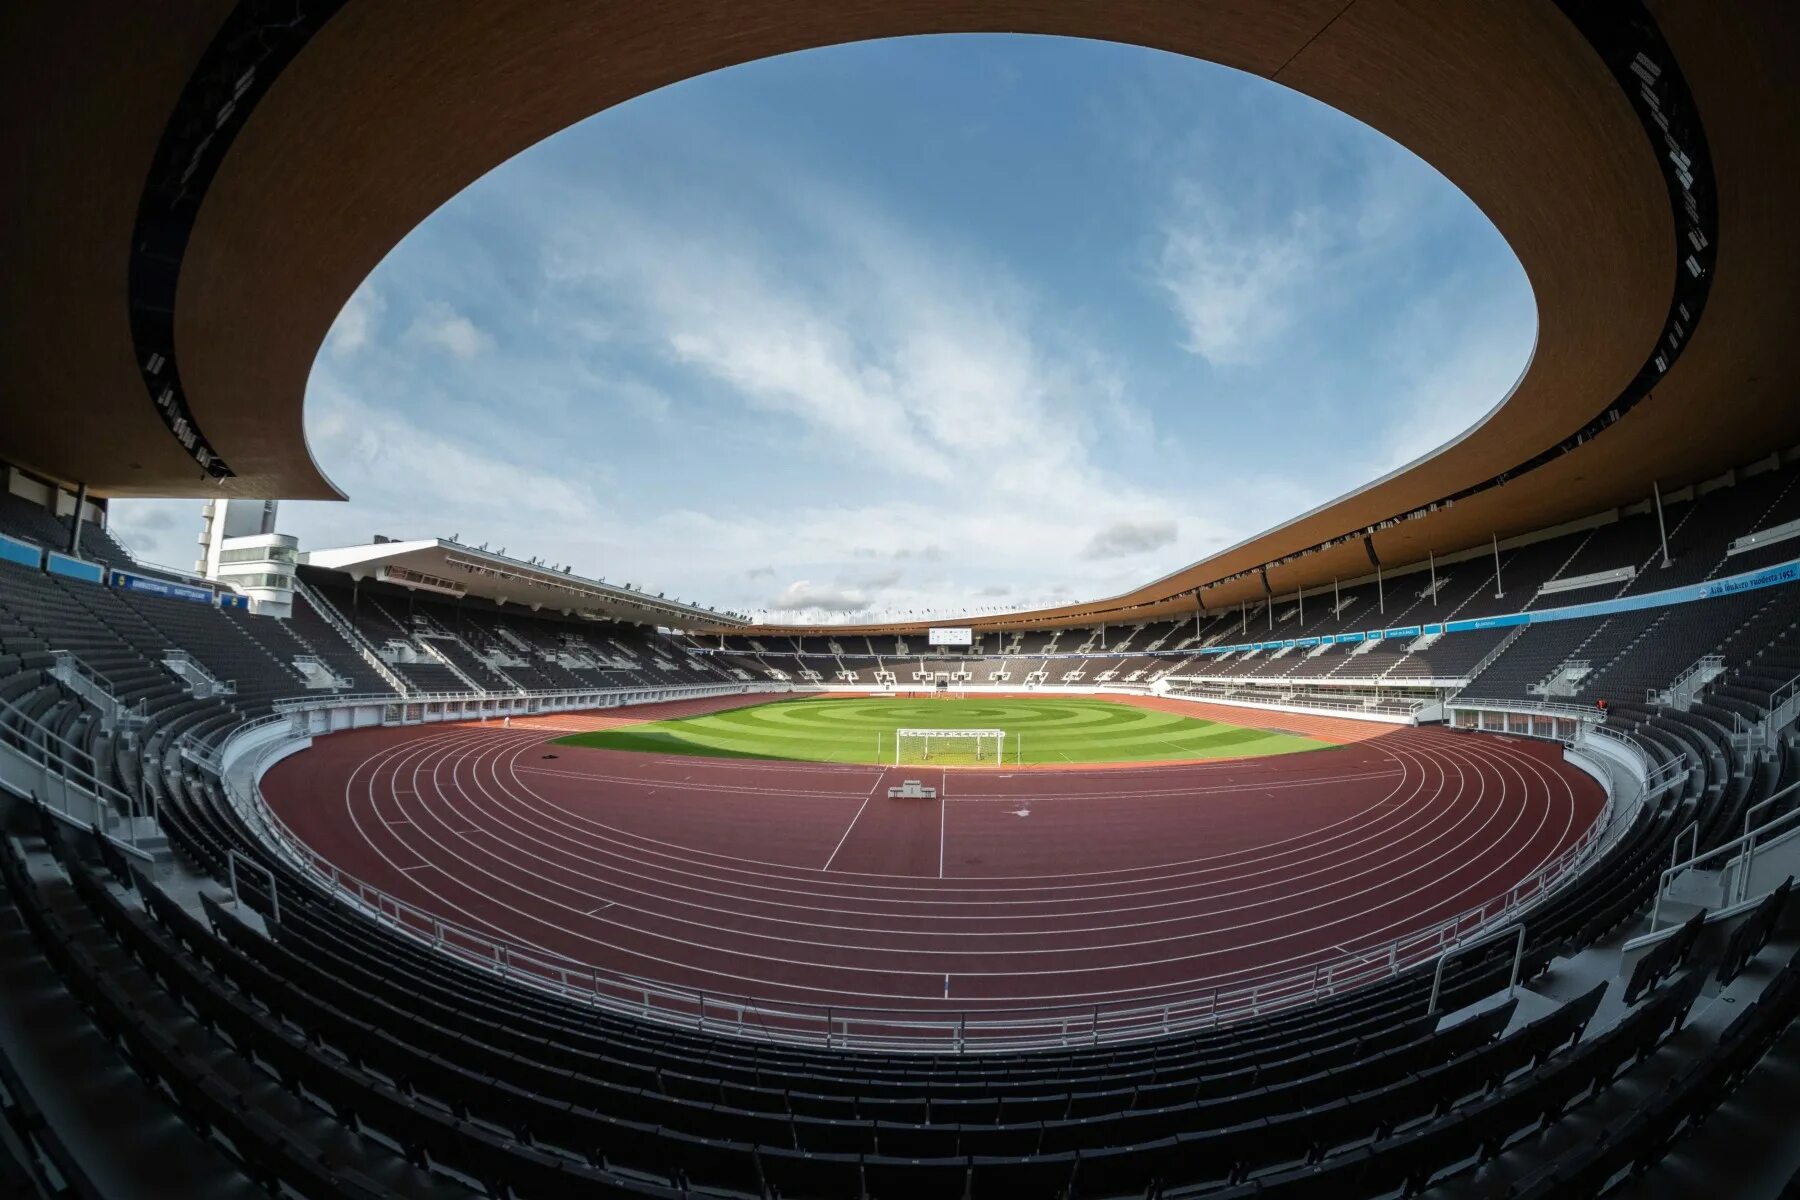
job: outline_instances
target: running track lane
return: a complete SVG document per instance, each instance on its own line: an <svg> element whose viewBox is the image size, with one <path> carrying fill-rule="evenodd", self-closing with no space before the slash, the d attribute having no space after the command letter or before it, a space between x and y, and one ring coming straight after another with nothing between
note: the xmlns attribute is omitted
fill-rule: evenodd
<svg viewBox="0 0 1800 1200"><path fill-rule="evenodd" d="M951 771L941 803L888 801L884 790L899 774L880 768L672 758L548 746L545 737L568 726L565 714L556 727L446 726L335 735L272 769L263 786L272 806L306 843L350 873L440 916L595 966L712 992L791 1002L941 1008L948 974L951 1007L1102 1002L1231 982L1381 944L1500 895L1582 835L1604 803L1599 787L1548 746L1427 729L1389 729L1333 751L1224 762L1067 771ZM1281 715L1281 727L1329 737L1329 724Z"/></svg>

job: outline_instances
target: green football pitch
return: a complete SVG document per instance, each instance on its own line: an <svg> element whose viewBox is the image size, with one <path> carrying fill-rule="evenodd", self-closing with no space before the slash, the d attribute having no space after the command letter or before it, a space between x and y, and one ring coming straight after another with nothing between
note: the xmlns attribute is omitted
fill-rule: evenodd
<svg viewBox="0 0 1800 1200"><path fill-rule="evenodd" d="M557 739L558 744L670 754L827 762L894 763L897 729L992 729L1005 731L1004 762L994 762L991 748L975 763L968 744L932 739L928 754L916 738L906 741L904 762L937 765L1045 765L1245 757L1327 748L1327 743L1287 733L1258 730L1100 699L1071 697L967 699L842 698L813 696L577 734Z"/></svg>

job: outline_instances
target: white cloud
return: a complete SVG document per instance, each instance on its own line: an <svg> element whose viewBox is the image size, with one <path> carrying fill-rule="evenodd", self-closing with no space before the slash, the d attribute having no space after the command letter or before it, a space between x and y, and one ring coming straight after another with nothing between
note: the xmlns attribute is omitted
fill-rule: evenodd
<svg viewBox="0 0 1800 1200"><path fill-rule="evenodd" d="M1177 522L1166 519L1132 520L1116 522L1096 532L1090 539L1082 553L1084 558L1097 559L1130 556L1160 549L1174 543L1177 536Z"/></svg>
<svg viewBox="0 0 1800 1200"><path fill-rule="evenodd" d="M888 477L944 482L978 478L983 491L1026 497L1094 485L1095 470L1086 442L1097 408L1127 424L1144 419L1125 404L1091 346L1068 352L1072 338L1036 329L1032 300L997 265L980 263L962 247L920 241L876 211L795 179L790 190L793 206L826 247L818 262L799 262L764 236L718 225L686 225L675 215L609 207L597 230L578 237L563 231L549 257L552 285L636 306L635 325L668 359L753 411L789 418L808 441L806 449L863 455L868 467Z"/></svg>
<svg viewBox="0 0 1800 1200"><path fill-rule="evenodd" d="M814 584L806 580L797 580L786 587L769 602L768 608L785 613L819 613L841 616L865 612L871 606L867 595L859 590Z"/></svg>
<svg viewBox="0 0 1800 1200"><path fill-rule="evenodd" d="M1424 343L1416 362L1389 351L1394 380L1359 386L1382 338L1332 323L1330 305L1379 294L1361 309L1397 323L1422 289L1397 268L1385 291L1360 291L1437 210L1426 190L1444 185L1428 168L1391 170L1382 156L1257 154L1234 129L1209 150L1192 128L1150 135L1141 180L1121 171L1102 239L1021 219L1020 238L959 235L954 206L908 203L904 214L852 193L858 171L814 170L805 141L716 138L674 122L644 172L615 172L616 145L572 131L560 156L502 168L461 199L457 221L429 224L401 246L338 320L309 412L315 453L355 506L295 506L307 540L449 531L741 610L759 603L826 621L1109 596L1287 518L1376 473L1350 476L1356 455L1403 456L1461 430L1466 396L1499 397L1479 377L1487 355L1452 318L1413 330ZM1351 436L1269 437L1355 409ZM1212 395L1200 359L1230 366L1231 395ZM1069 255L1016 253L1069 235ZM1160 306L1177 317L1181 343L1163 323L1142 316ZM1332 375L1306 372L1307 358L1330 359ZM595 122L629 121L632 105Z"/></svg>
<svg viewBox="0 0 1800 1200"><path fill-rule="evenodd" d="M195 539L201 528L202 500L114 500L108 507L107 531L141 561L191 570L196 554Z"/></svg>
<svg viewBox="0 0 1800 1200"><path fill-rule="evenodd" d="M463 361L469 360L491 348L493 341L489 335L468 318L440 302L431 304L416 317L408 332L410 338L436 347Z"/></svg>
<svg viewBox="0 0 1800 1200"><path fill-rule="evenodd" d="M364 350L372 341L376 327L385 312L386 305L383 295L375 288L366 283L354 294L338 316L327 336L326 349L336 358L349 358Z"/></svg>
<svg viewBox="0 0 1800 1200"><path fill-rule="evenodd" d="M1191 181L1178 186L1173 215L1164 223L1154 279L1168 296L1184 328L1186 348L1215 364L1235 365L1257 360L1291 326L1294 306L1310 277L1316 274L1323 241L1317 213L1307 209L1294 212L1278 230L1248 232L1245 219L1234 219L1205 187Z"/></svg>

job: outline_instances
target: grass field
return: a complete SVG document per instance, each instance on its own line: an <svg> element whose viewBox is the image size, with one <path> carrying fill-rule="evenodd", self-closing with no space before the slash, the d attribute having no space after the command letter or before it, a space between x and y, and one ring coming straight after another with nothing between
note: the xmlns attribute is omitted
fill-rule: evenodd
<svg viewBox="0 0 1800 1200"><path fill-rule="evenodd" d="M557 738L558 744L670 754L828 762L893 763L896 728L990 728L1006 730L1005 765L1105 763L1267 755L1325 748L1329 744L1295 735L1252 729L1098 699L1076 697L953 699L838 698L813 696ZM940 754L932 765L967 765L951 754Z"/></svg>

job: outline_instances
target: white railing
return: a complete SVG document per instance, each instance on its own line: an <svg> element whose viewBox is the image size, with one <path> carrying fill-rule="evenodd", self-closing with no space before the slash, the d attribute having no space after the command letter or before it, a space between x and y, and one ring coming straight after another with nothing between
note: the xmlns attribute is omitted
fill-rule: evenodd
<svg viewBox="0 0 1800 1200"><path fill-rule="evenodd" d="M1522 624L1516 626L1472 668L1467 673L1468 680L1472 683L1477 680L1484 671L1521 637L1529 625Z"/></svg>
<svg viewBox="0 0 1800 1200"><path fill-rule="evenodd" d="M1744 751L1772 751L1777 744L1780 733L1800 716L1800 675L1768 693L1761 705L1765 710L1762 719L1751 721L1734 711L1732 736L1734 744Z"/></svg>
<svg viewBox="0 0 1800 1200"><path fill-rule="evenodd" d="M1784 788L1767 798L1748 808L1745 813L1743 825L1742 839L1748 845L1752 844L1753 820L1757 814L1800 789L1800 783L1796 783Z"/></svg>
<svg viewBox="0 0 1800 1200"><path fill-rule="evenodd" d="M405 695L410 691L409 686L380 657L362 636L342 615L329 600L297 577L295 583L297 598L311 604L316 613L398 693Z"/></svg>
<svg viewBox="0 0 1800 1200"><path fill-rule="evenodd" d="M481 705L490 704L513 710L515 716L535 702L551 701L573 703L629 696L678 698L770 691L787 691L789 687L765 682L720 682L699 684L647 684L622 687L602 687L491 692L485 691L417 692L404 696L388 692L320 695L302 694L273 701L274 712L285 714L315 710L374 705L415 707L434 704Z"/></svg>
<svg viewBox="0 0 1800 1200"><path fill-rule="evenodd" d="M440 637L449 636L442 634L427 635L422 633L415 636L413 640L428 655L450 671L473 692L484 695L487 689L483 687L437 646L433 643Z"/></svg>
<svg viewBox="0 0 1800 1200"><path fill-rule="evenodd" d="M1446 702L1446 708L1476 711L1505 712L1563 717L1595 725L1604 720L1606 714L1595 706L1566 704L1553 701L1534 701L1530 700L1465 698L1460 693Z"/></svg>
<svg viewBox="0 0 1800 1200"><path fill-rule="evenodd" d="M1204 700L1235 700L1248 704L1299 707L1356 713L1379 712L1392 715L1410 716L1431 705L1432 700L1398 697L1368 696L1353 700L1337 698L1318 698L1300 693L1278 694L1279 689L1248 686L1226 687L1213 691L1181 686L1189 680L1166 677L1171 685L1165 694L1181 698Z"/></svg>
<svg viewBox="0 0 1800 1200"><path fill-rule="evenodd" d="M1501 895L1395 939L1339 952L1335 957L1296 956L1258 972L1240 970L1113 1002L1030 1006L1001 1000L979 1008L833 1006L771 1001L676 986L580 963L535 946L513 942L446 920L350 875L309 848L264 802L256 783L266 762L283 747L264 747L250 765L248 793L238 786L235 768L224 782L225 796L249 828L266 831L270 844L332 895L383 926L512 980L631 1017L764 1041L873 1050L949 1053L1022 1050L1117 1042L1206 1029L1318 1001L1428 963L1504 922L1510 923L1578 876L1613 827L1613 797L1580 839Z"/></svg>
<svg viewBox="0 0 1800 1200"><path fill-rule="evenodd" d="M1723 655L1710 654L1701 657L1682 672L1665 689L1646 688L1646 703L1687 709L1702 688L1723 670Z"/></svg>
<svg viewBox="0 0 1800 1200"><path fill-rule="evenodd" d="M1645 743L1633 733L1615 729L1603 724L1588 724L1579 727L1576 738L1565 740L1565 744L1578 748L1584 738L1600 737L1626 747L1645 762L1644 800L1653 799L1682 784L1688 779L1691 769L1684 757L1676 757L1655 765L1655 756L1645 748Z"/></svg>
<svg viewBox="0 0 1800 1200"><path fill-rule="evenodd" d="M108 682L71 651L53 648L50 652L53 660L51 675L93 706L100 714L103 724L110 729L120 723L141 723L146 717L146 703L141 699L135 704L128 704L117 697Z"/></svg>
<svg viewBox="0 0 1800 1200"><path fill-rule="evenodd" d="M1759 850L1772 840L1783 839L1800 825L1799 807L1712 849L1696 854L1665 869L1659 878L1648 929L1643 938L1648 939L1659 932L1661 904L1670 885L1679 875L1719 860L1719 869L1732 875L1723 895L1721 908L1729 908L1742 905L1748 896L1750 874ZM1791 786L1757 807L1762 807L1794 790Z"/></svg>
<svg viewBox="0 0 1800 1200"><path fill-rule="evenodd" d="M43 786L23 788L31 801L76 826L97 831L137 857L149 859L151 855L141 844L147 835L156 834L157 810L154 795L140 786L141 795L132 795L78 763L89 756L86 749L30 715L15 702L0 697L0 754L12 756L36 770L36 777Z"/></svg>

